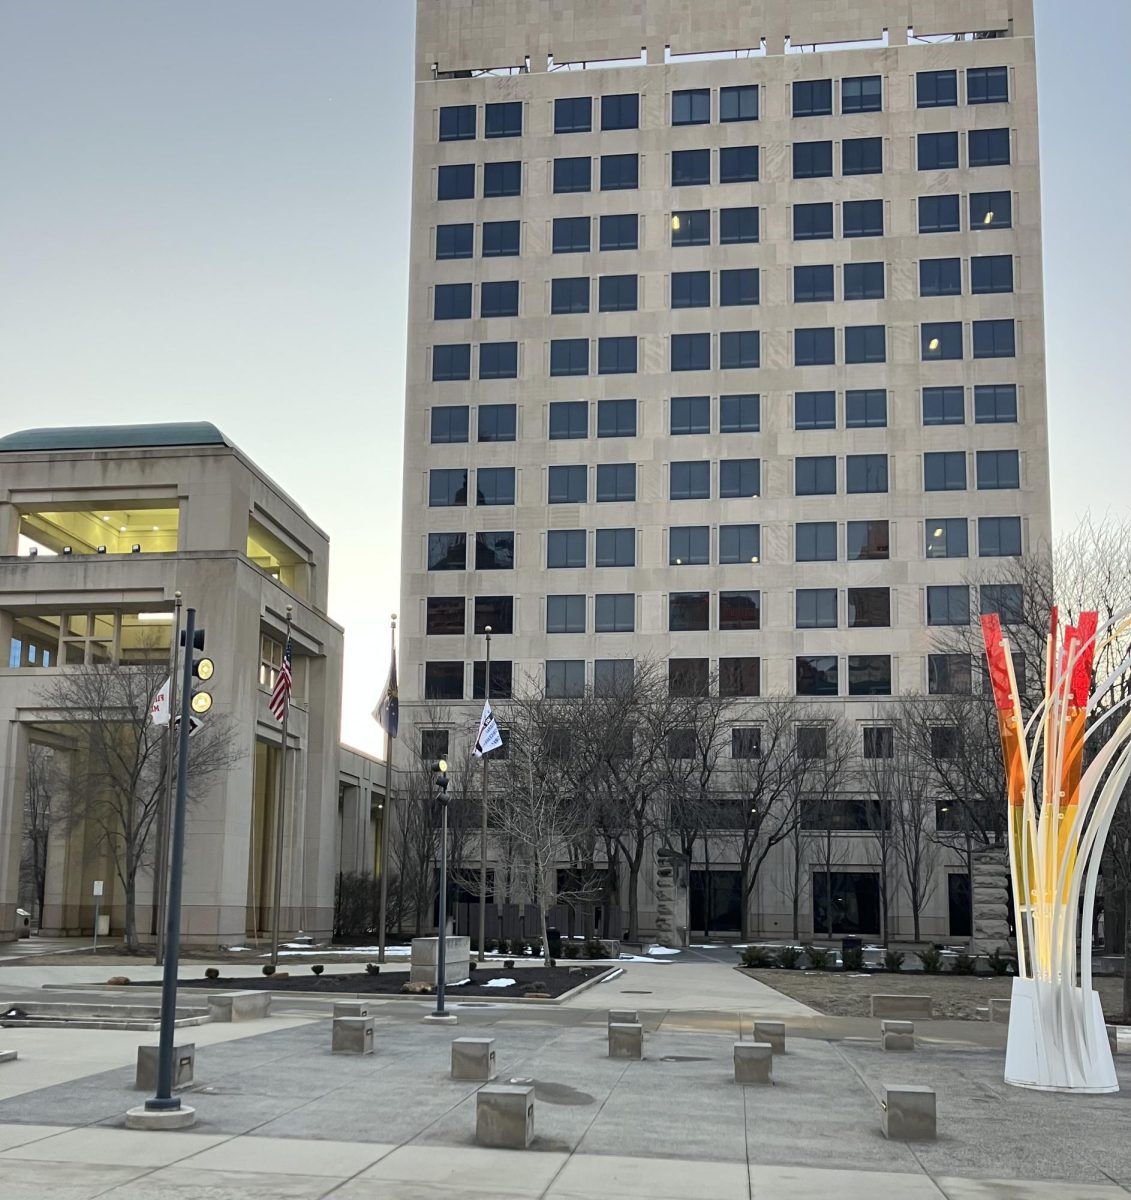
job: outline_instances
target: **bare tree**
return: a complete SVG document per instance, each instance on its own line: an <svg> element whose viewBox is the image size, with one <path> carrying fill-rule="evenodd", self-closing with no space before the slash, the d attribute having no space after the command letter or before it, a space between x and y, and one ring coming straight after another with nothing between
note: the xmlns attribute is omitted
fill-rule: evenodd
<svg viewBox="0 0 1131 1200"><path fill-rule="evenodd" d="M25 795L23 841L20 869L20 898L33 912L37 927L41 923L45 893L47 850L50 833L54 818L53 805L57 805L63 781L55 749L35 742L28 745Z"/></svg>

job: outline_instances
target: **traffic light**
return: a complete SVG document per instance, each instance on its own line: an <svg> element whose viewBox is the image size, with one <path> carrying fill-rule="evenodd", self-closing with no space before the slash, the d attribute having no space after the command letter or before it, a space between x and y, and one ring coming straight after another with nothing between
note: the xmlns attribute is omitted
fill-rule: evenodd
<svg viewBox="0 0 1131 1200"><path fill-rule="evenodd" d="M433 777L432 782L437 794L437 799L442 803L446 802L449 783L447 772L448 766L446 760L441 759L432 764Z"/></svg>
<svg viewBox="0 0 1131 1200"><path fill-rule="evenodd" d="M202 682L207 682L213 677L215 670L214 662L210 658L202 656L192 660L192 676ZM190 702L191 712L200 716L208 712L212 706L212 696L207 690L194 689ZM192 650L203 651L205 643L205 632L203 628L198 628L193 631ZM181 646L186 645L185 631L181 631Z"/></svg>

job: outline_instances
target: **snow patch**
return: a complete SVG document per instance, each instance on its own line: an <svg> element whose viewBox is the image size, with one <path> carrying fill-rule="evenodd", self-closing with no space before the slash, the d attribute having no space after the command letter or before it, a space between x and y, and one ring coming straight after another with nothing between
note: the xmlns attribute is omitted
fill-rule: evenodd
<svg viewBox="0 0 1131 1200"><path fill-rule="evenodd" d="M490 988L503 988L516 985L516 980L512 978L498 977L485 982L483 986Z"/></svg>
<svg viewBox="0 0 1131 1200"><path fill-rule="evenodd" d="M647 950L647 955L655 957L660 957L675 956L680 954L681 950L674 948L670 948L657 945L652 945Z"/></svg>

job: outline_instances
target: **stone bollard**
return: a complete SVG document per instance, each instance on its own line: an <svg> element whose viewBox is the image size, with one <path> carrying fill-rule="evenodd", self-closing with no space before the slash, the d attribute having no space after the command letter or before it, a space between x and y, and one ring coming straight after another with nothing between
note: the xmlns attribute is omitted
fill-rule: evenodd
<svg viewBox="0 0 1131 1200"><path fill-rule="evenodd" d="M266 1018L270 1013L271 995L270 990L249 990L216 994L208 997L208 1007L212 1022L236 1022Z"/></svg>
<svg viewBox="0 0 1131 1200"><path fill-rule="evenodd" d="M456 1038L451 1045L451 1062L450 1075L452 1079L477 1082L490 1082L496 1078L496 1062L495 1039L477 1038Z"/></svg>
<svg viewBox="0 0 1131 1200"><path fill-rule="evenodd" d="M14 1050L9 1050L5 1051L0 1051L0 1063L12 1061L16 1061L18 1058L18 1052Z"/></svg>
<svg viewBox="0 0 1131 1200"><path fill-rule="evenodd" d="M923 1086L901 1085L884 1087L884 1100L882 1104L882 1132L889 1140L916 1141L936 1140L936 1098L934 1090Z"/></svg>
<svg viewBox="0 0 1131 1200"><path fill-rule="evenodd" d="M140 1045L137 1049L137 1060L134 1086L136 1090L155 1091L157 1086L159 1046ZM195 1045L191 1043L173 1045L173 1089L187 1087L194 1081Z"/></svg>
<svg viewBox="0 0 1131 1200"><path fill-rule="evenodd" d="M1008 1025L1010 1020L1011 1004L1011 998L991 998L989 1002L989 1018L991 1023Z"/></svg>
<svg viewBox="0 0 1131 1200"><path fill-rule="evenodd" d="M870 1014L873 1018L924 1019L931 1019L933 1014L931 997L923 995L883 994L874 994L870 997L871 1005Z"/></svg>
<svg viewBox="0 0 1131 1200"><path fill-rule="evenodd" d="M332 1021L332 1053L368 1055L374 1052L374 1042L375 1022L373 1018L361 1017L339 1017Z"/></svg>
<svg viewBox="0 0 1131 1200"><path fill-rule="evenodd" d="M623 1023L608 1025L608 1057L641 1060L642 1055L643 1032L640 1023Z"/></svg>
<svg viewBox="0 0 1131 1200"><path fill-rule="evenodd" d="M906 1020L884 1020L881 1024L881 1032L882 1050L887 1051L914 1051L914 1023Z"/></svg>
<svg viewBox="0 0 1131 1200"><path fill-rule="evenodd" d="M785 1023L778 1021L757 1021L753 1022L753 1041L757 1043L765 1043L770 1045L774 1054L782 1054L786 1053L785 1036Z"/></svg>
<svg viewBox="0 0 1131 1200"><path fill-rule="evenodd" d="M333 1018L366 1018L370 1016L369 1001L343 1001L333 1003Z"/></svg>
<svg viewBox="0 0 1131 1200"><path fill-rule="evenodd" d="M612 1009L608 1011L608 1017L607 1021L608 1025L617 1024L636 1024L640 1022L637 1010L617 1009Z"/></svg>
<svg viewBox="0 0 1131 1200"><path fill-rule="evenodd" d="M479 1145L498 1148L526 1149L534 1137L534 1088L529 1086L494 1085L481 1088L477 1093L476 1116L476 1141Z"/></svg>
<svg viewBox="0 0 1131 1200"><path fill-rule="evenodd" d="M738 1041L733 1044L734 1070L735 1082L742 1085L773 1084L772 1063L773 1050L770 1043Z"/></svg>

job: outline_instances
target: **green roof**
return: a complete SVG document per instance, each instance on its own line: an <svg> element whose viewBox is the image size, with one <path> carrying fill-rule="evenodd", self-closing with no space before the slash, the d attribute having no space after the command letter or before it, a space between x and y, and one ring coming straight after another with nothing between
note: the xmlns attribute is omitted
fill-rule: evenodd
<svg viewBox="0 0 1131 1200"><path fill-rule="evenodd" d="M0 453L36 451L139 448L182 446L231 445L217 427L207 422L173 423L132 425L41 428L19 431L0 438Z"/></svg>

